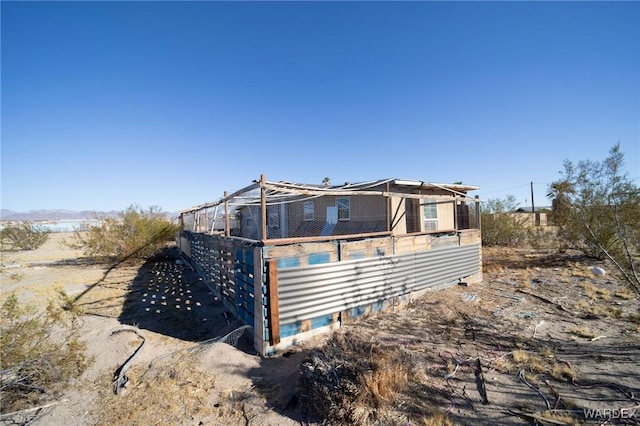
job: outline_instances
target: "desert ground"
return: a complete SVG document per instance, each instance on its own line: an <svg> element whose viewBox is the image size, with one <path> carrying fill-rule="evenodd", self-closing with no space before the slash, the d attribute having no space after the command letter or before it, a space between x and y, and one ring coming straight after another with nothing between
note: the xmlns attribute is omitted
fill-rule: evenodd
<svg viewBox="0 0 640 426"><path fill-rule="evenodd" d="M114 265L94 264L63 244L70 234L52 234L50 240L38 250L1 252L2 299L13 291L22 302L43 306L62 289L75 299L82 312L82 336L94 361L90 368L71 384L48 394L39 406L2 417L3 424L60 425L284 425L325 423L510 425L515 424L640 424L640 305L638 296L626 289L609 264L566 253L524 249L483 249L484 283L432 291L402 308L349 322L333 335L319 336L266 359L256 355L249 340L250 334L215 300L205 284L171 246L159 256L144 263ZM396 363L385 379L371 367L380 363L374 357ZM608 274L596 277L591 271L594 266L602 267ZM362 365L371 370L348 374L349 368Z"/></svg>

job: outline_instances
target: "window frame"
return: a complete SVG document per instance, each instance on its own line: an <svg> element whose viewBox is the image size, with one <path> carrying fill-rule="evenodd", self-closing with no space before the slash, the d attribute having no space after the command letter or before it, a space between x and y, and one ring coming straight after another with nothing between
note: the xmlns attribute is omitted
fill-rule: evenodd
<svg viewBox="0 0 640 426"><path fill-rule="evenodd" d="M335 206L337 207L338 217L338 221L350 221L350 197L348 196L346 197L339 197L335 199ZM340 212L345 212L346 210L346 217L344 217L344 213L342 216ZM346 200L346 208L344 201L342 202L343 204L341 205L341 200Z"/></svg>
<svg viewBox="0 0 640 426"><path fill-rule="evenodd" d="M433 199L425 199L422 204L423 208L423 213L422 215L424 227L424 231L438 231L438 204L437 200Z"/></svg>
<svg viewBox="0 0 640 426"><path fill-rule="evenodd" d="M315 205L314 201L305 201L303 204L303 221L314 221L315 219ZM309 205L311 209L308 209ZM306 211L310 210L310 212Z"/></svg>

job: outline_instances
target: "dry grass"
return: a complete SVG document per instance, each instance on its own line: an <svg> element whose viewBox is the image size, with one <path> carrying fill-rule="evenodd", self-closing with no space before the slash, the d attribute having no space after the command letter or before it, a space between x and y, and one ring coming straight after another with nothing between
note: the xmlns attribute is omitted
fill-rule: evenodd
<svg viewBox="0 0 640 426"><path fill-rule="evenodd" d="M417 424L423 426L453 426L454 424L449 418L442 414L439 414L426 417L421 417Z"/></svg>
<svg viewBox="0 0 640 426"><path fill-rule="evenodd" d="M616 309L608 305L599 304L594 301L596 300L589 300L583 299L574 304L574 309L592 317L602 318L603 317L611 317L616 314L612 313L612 309Z"/></svg>
<svg viewBox="0 0 640 426"><path fill-rule="evenodd" d="M525 350L517 349L519 350L515 350L511 353L513 361L518 364L525 363L529 360L529 355Z"/></svg>
<svg viewBox="0 0 640 426"><path fill-rule="evenodd" d="M574 277L589 278L593 278L593 274L590 270L590 269L586 267L582 264L573 262L569 267L572 276Z"/></svg>
<svg viewBox="0 0 640 426"><path fill-rule="evenodd" d="M622 309L620 308L615 307L611 307L609 310L609 316L612 318L618 319L622 318L624 313Z"/></svg>
<svg viewBox="0 0 640 426"><path fill-rule="evenodd" d="M622 288L618 289L614 292L614 296L624 300L629 300L634 298L635 294L629 289L625 287L626 288Z"/></svg>
<svg viewBox="0 0 640 426"><path fill-rule="evenodd" d="M498 358L494 361L493 366L493 368L497 371L501 373L509 373L511 370L511 363L508 359L504 358Z"/></svg>
<svg viewBox="0 0 640 426"><path fill-rule="evenodd" d="M552 369L551 374L555 379L560 380L566 380L570 381L576 378L576 374L567 364L561 363L555 363Z"/></svg>
<svg viewBox="0 0 640 426"><path fill-rule="evenodd" d="M597 287L594 285L590 283L582 283L581 286L586 297L587 296L589 299L593 300L597 299Z"/></svg>
<svg viewBox="0 0 640 426"><path fill-rule="evenodd" d="M568 425L578 425L582 423L579 420L567 414L561 414L556 412L550 411L546 411L542 413L542 417L562 423Z"/></svg>
<svg viewBox="0 0 640 426"><path fill-rule="evenodd" d="M592 338L596 335L589 327L585 326L582 326L578 327L574 327L571 331L571 333L579 337L588 338Z"/></svg>
<svg viewBox="0 0 640 426"><path fill-rule="evenodd" d="M359 404L368 405L379 407L384 403L390 401L396 392L403 389L408 382L408 369L406 365L398 364L390 356L386 356L381 359L377 360L373 364L373 369L360 374L359 381L362 387L357 400Z"/></svg>
<svg viewBox="0 0 640 426"><path fill-rule="evenodd" d="M596 294L598 295L600 299L605 300L610 300L611 296L611 292L607 289L602 287L598 287L596 290Z"/></svg>
<svg viewBox="0 0 640 426"><path fill-rule="evenodd" d="M357 334L348 332L335 332L326 346L318 350L301 366L301 389L309 400L310 407L314 414L326 419L331 423L363 425L378 422L385 422L382 417L389 418L394 416L389 409L397 396L407 389L416 370L411 359L401 346L384 346L366 332Z"/></svg>
<svg viewBox="0 0 640 426"><path fill-rule="evenodd" d="M512 359L520 368L525 367L531 372L538 373L544 373L548 371L549 367L548 363L540 354L536 353L531 353L524 350L514 350L512 353Z"/></svg>
<svg viewBox="0 0 640 426"><path fill-rule="evenodd" d="M217 404L210 400L215 384L215 377L206 374L200 370L191 355L183 355L145 371L132 368L128 373L130 380L122 395L116 395L111 391L103 391L98 406L102 408L97 414L97 425L118 424L130 424L134 425L153 424L182 424L186 419L211 416L215 409L221 418L237 418L238 414L236 407L230 399ZM102 389L113 389L107 383L103 383Z"/></svg>

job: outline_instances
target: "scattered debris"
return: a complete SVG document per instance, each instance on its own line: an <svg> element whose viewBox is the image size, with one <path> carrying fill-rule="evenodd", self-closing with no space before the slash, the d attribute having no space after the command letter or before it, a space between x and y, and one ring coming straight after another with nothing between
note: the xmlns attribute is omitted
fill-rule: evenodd
<svg viewBox="0 0 640 426"><path fill-rule="evenodd" d="M546 321L542 320L534 327L534 329L533 333L532 338L535 338L536 334L538 328L544 324L545 322Z"/></svg>
<svg viewBox="0 0 640 426"><path fill-rule="evenodd" d="M534 297L546 303L553 305L557 308L562 311L567 312L567 310L561 305L546 298L541 296L521 289L517 289L518 292Z"/></svg>
<svg viewBox="0 0 640 426"><path fill-rule="evenodd" d="M534 311L520 311L515 314L515 317L522 319L533 319L538 317L539 316L538 312Z"/></svg>
<svg viewBox="0 0 640 426"><path fill-rule="evenodd" d="M596 276L602 276L606 275L606 272L603 268L599 267L593 267L591 270L592 273Z"/></svg>
<svg viewBox="0 0 640 426"><path fill-rule="evenodd" d="M466 293L462 295L462 299L467 302L476 302L480 301L480 297L474 294Z"/></svg>

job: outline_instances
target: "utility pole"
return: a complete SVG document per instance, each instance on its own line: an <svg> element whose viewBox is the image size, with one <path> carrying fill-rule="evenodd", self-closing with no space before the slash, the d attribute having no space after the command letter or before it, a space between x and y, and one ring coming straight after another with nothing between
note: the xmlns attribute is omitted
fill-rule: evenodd
<svg viewBox="0 0 640 426"><path fill-rule="evenodd" d="M531 182L531 197L532 213L535 213L534 197L533 186L533 182Z"/></svg>

